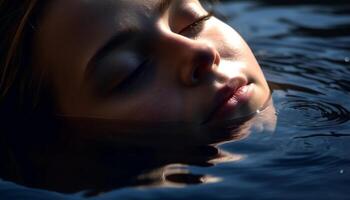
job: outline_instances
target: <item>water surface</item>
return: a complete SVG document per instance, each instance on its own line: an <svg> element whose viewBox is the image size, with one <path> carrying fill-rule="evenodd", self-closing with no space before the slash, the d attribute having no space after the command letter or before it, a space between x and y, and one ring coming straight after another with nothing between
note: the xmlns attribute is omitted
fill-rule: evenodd
<svg viewBox="0 0 350 200"><path fill-rule="evenodd" d="M158 155L158 163L145 159L140 161L140 157L147 158L148 153L139 154L142 150L128 153L135 156L136 162L128 162L125 169L136 170L147 171L143 166L149 166L149 172L154 172L153 177L161 177L158 182L149 177L144 179L153 181L135 184L125 179L113 180L111 175L111 182L121 183L101 191L82 190L68 194L51 192L43 189L34 189L7 182L0 182L0 199L12 199L20 197L35 199L83 199L88 197L95 200L114 199L183 199L187 198L212 199L349 199L350 171L350 59L350 2L335 1L310 1L302 3L288 3L289 1L236 1L225 1L216 7L233 27L242 34L251 46L256 55L273 90L272 97L276 109L277 127L273 133L253 131L248 135L244 135L215 146L205 145L193 148L168 148ZM168 183L167 187L159 187L156 183L164 183Z"/></svg>

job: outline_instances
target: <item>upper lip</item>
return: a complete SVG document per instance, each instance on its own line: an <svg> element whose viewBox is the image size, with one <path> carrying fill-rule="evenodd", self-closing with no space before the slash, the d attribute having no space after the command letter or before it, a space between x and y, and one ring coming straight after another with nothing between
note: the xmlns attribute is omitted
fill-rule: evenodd
<svg viewBox="0 0 350 200"><path fill-rule="evenodd" d="M213 104L214 104L210 112L209 113L208 117L206 117L206 119L203 123L203 124L209 122L216 112L218 112L224 104L226 104L227 101L232 98L232 96L236 93L239 88L248 84L248 80L244 77L240 76L229 79L226 83L226 84L217 91L214 97Z"/></svg>

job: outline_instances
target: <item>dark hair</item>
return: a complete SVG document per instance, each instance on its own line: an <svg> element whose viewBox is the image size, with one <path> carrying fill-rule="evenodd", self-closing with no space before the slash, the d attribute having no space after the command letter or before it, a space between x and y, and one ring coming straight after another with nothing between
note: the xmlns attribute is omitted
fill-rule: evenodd
<svg viewBox="0 0 350 200"><path fill-rule="evenodd" d="M1 25L0 30L0 105L10 99L12 103L17 103L19 106L29 100L25 98L31 91L34 98L35 86L33 76L30 64L31 60L31 40L34 28L31 19L33 19L33 13L36 7L37 0L0 0L0 21ZM30 102L34 102L33 98Z"/></svg>
<svg viewBox="0 0 350 200"><path fill-rule="evenodd" d="M49 138L54 137L52 128L53 124L52 117L50 118L52 106L48 93L41 86L41 76L33 72L31 63L33 36L36 22L39 17L41 8L43 5L42 1L36 0L0 0L0 100L0 172L1 178L12 179L24 179L22 171L30 169L27 164L33 154L46 152L42 149L47 147ZM22 165L27 166L20 169Z"/></svg>

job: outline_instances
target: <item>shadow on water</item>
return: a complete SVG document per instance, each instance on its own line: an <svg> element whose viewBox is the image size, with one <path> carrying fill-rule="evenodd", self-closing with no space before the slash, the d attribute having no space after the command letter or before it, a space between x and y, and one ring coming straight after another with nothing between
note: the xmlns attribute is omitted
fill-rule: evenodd
<svg viewBox="0 0 350 200"><path fill-rule="evenodd" d="M216 160L224 159L230 155L220 151L214 144L221 141L230 140L237 140L246 136L247 132L243 131L245 124L227 131L208 129L195 130L191 127L178 124L163 124L158 126L139 123L130 125L126 122L121 123L105 119L75 119L68 119L73 126L65 128L64 133L69 139L65 138L63 143L68 145L59 144L55 155L51 155L50 163L47 167L48 189L63 192L89 191L87 195L92 195L122 187L133 186L152 187L157 186L180 187L191 184L201 184L216 179L205 174L192 174L186 169L187 165L206 167L213 166Z"/></svg>
<svg viewBox="0 0 350 200"><path fill-rule="evenodd" d="M75 193L84 191L85 196L95 196L101 193L127 187L170 187L181 188L187 185L194 185L220 182L223 178L204 173L192 173L187 166L193 166L206 168L214 166L220 163L233 162L243 159L240 155L220 149L219 144L236 141L246 138L253 130L269 130L275 127L274 107L271 98L258 113L254 113L244 118L229 120L223 122L200 125L181 123L153 123L122 121L108 118L58 116L56 125L58 132L53 140L47 140L35 141L43 134L33 134L21 143L20 147L16 146L7 146L7 149L2 146L2 150L9 152L10 158L6 164L8 167L14 161L12 166L16 168L16 172L11 177L8 173L6 179L26 186L64 193ZM23 130L16 134L15 139L19 137L27 132ZM18 154L10 154L15 151Z"/></svg>
<svg viewBox="0 0 350 200"><path fill-rule="evenodd" d="M242 158L238 155L221 150L217 144L227 141L236 141L247 137L249 130L258 116L253 115L234 123L228 121L222 124L195 126L191 124L175 123L165 123L159 124L149 123L123 122L111 119L96 118L58 117L58 120L65 126L60 126L59 137L43 152L23 152L16 157L24 157L32 162L22 162L17 166L19 179L9 176L6 180L11 180L27 186L65 193L74 193L84 191L85 196L94 196L100 193L126 187L183 187L187 185L212 183L220 181L220 178L207 174L191 173L186 166L210 167L222 162L233 162ZM25 142L31 143L31 139Z"/></svg>

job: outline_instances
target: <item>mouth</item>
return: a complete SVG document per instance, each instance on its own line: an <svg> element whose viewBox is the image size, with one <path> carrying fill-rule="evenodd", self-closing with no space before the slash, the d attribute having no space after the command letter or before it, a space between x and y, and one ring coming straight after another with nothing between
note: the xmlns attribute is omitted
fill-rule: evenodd
<svg viewBox="0 0 350 200"><path fill-rule="evenodd" d="M214 98L214 105L212 110L207 118L203 123L206 123L214 121L231 120L239 107L244 104L248 102L252 95L253 83L248 83L247 79L243 77L236 77L229 80L225 86L219 89Z"/></svg>

